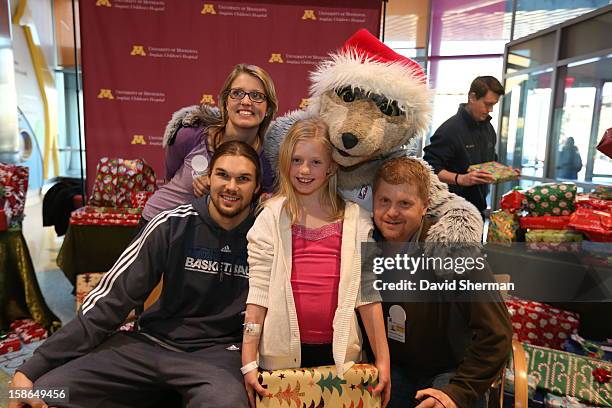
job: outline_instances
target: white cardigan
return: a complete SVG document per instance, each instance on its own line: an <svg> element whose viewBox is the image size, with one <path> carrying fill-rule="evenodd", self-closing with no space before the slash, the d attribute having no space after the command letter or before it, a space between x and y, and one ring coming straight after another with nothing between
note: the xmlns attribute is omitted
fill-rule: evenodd
<svg viewBox="0 0 612 408"><path fill-rule="evenodd" d="M301 346L298 322L291 285L292 245L291 221L287 213L283 209L284 198L276 198L266 203L264 209L257 217L254 224L248 233L249 291L247 303L261 306L268 309L265 319L259 347L259 366L269 370L295 368L301 367ZM379 293L369 293L369 299L363 299L361 292L361 242L372 241L373 226L370 213L354 203L346 202L342 234L340 278L338 293L338 304L333 321L333 355L337 373L340 378L361 356L361 334L358 326L355 308L363 305L380 301Z"/></svg>

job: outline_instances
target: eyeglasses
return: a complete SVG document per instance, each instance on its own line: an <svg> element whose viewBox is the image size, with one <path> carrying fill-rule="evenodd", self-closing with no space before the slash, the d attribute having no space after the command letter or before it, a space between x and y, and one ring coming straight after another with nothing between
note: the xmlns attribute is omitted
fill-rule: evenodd
<svg viewBox="0 0 612 408"><path fill-rule="evenodd" d="M252 102L260 103L264 102L267 98L265 94L261 92L257 91L246 92L242 89L236 88L232 88L229 92L229 97L236 100L242 100L246 94Z"/></svg>

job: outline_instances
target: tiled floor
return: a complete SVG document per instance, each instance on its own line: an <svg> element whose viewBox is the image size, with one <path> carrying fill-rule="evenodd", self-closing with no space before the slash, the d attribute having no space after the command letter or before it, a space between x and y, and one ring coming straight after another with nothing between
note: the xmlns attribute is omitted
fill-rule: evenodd
<svg viewBox="0 0 612 408"><path fill-rule="evenodd" d="M56 257L64 238L57 238L53 227L42 227L42 194L30 191L26 201L25 217L23 225L23 230L33 262L39 284L46 301L51 310L65 323L75 316L75 303L72 286L64 276L63 272L56 266Z"/></svg>

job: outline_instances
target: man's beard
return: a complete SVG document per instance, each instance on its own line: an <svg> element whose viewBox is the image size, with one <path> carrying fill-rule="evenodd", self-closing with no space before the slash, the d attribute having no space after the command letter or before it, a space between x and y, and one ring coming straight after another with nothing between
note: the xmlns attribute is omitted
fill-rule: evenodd
<svg viewBox="0 0 612 408"><path fill-rule="evenodd" d="M225 208L219 204L222 199L221 196L222 193L219 193L212 197L211 202L219 214L227 218L233 218L239 216L245 209L249 207L249 204L243 205L235 208L229 209ZM243 203L244 203L243 197L240 197ZM230 194L225 194L228 195Z"/></svg>

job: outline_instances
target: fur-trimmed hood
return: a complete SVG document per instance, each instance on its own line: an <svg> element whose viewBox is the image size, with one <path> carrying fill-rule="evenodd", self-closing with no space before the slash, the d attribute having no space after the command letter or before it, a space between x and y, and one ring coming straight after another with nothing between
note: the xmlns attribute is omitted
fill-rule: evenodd
<svg viewBox="0 0 612 408"><path fill-rule="evenodd" d="M209 124L206 123L211 116L220 117L220 112L218 108L207 105L192 105L180 109L173 114L165 129L163 137L162 146L165 148L174 142L174 138L178 130L182 127L204 127Z"/></svg>

